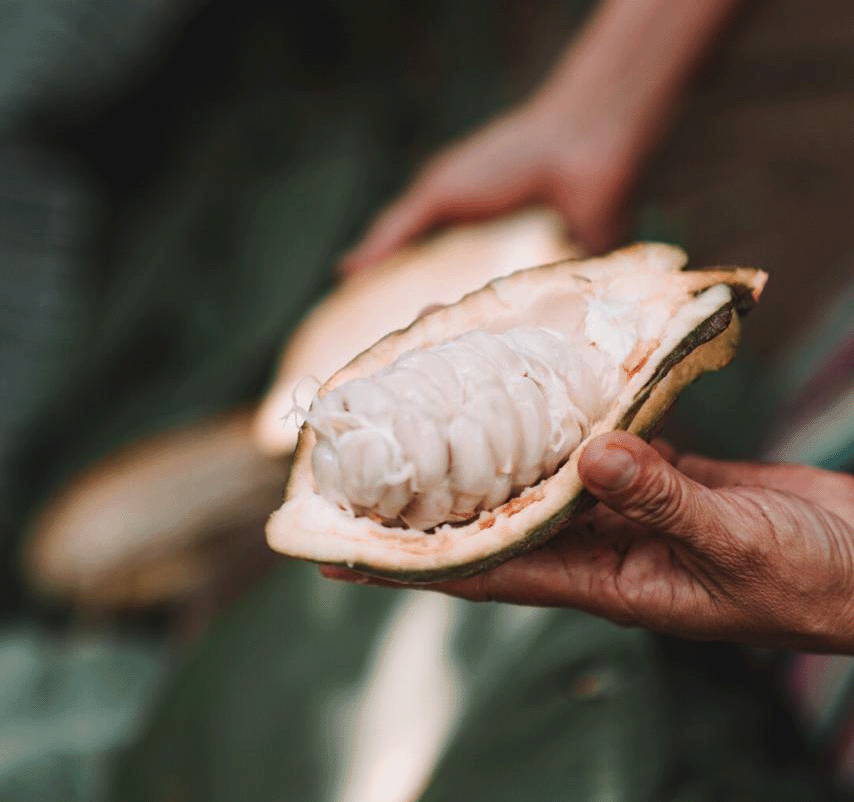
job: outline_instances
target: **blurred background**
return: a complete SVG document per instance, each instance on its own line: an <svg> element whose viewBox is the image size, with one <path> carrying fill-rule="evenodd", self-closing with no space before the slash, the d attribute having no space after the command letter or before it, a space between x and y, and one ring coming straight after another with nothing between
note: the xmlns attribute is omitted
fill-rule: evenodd
<svg viewBox="0 0 854 802"><path fill-rule="evenodd" d="M772 672L776 657L652 637L581 616L430 601L465 672L441 722L424 725L432 762L414 792L358 773L383 750L359 755L360 704L374 657L390 630L421 613L383 590L336 586L266 550L262 523L279 502L289 455L264 453L253 436L254 414L296 324L336 285L336 262L429 155L532 92L595 4L578 0L371 3L165 0L8 0L0 3L0 568L0 798L7 800L194 800L435 799L830 799L830 783ZM854 6L843 0L744 3L696 75L637 187L628 239L660 239L684 245L694 264L756 264L773 276L735 364L684 394L664 431L676 445L727 458L763 454L780 397L803 381L792 355L816 347L826 326L850 325L854 176ZM327 337L347 340L347 329L332 326ZM533 698L544 687L556 702Z"/></svg>

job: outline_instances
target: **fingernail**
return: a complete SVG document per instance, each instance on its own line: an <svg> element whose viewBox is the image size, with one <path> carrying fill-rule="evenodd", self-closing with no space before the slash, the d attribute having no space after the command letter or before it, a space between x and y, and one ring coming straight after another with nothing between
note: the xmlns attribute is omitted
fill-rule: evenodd
<svg viewBox="0 0 854 802"><path fill-rule="evenodd" d="M637 472L637 465L632 454L623 448L605 448L599 456L588 466L587 471L588 478L603 489L613 492L623 490L631 484Z"/></svg>

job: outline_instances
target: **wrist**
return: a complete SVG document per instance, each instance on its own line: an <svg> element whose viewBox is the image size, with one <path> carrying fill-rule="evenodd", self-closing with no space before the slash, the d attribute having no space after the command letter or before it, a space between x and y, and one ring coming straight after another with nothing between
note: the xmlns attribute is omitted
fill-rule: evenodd
<svg viewBox="0 0 854 802"><path fill-rule="evenodd" d="M668 123L680 94L698 61L719 32L737 0L690 0L676 5L668 0L605 0L594 13L582 32L529 103L542 116L585 128L584 133L616 149L644 150L655 143Z"/></svg>

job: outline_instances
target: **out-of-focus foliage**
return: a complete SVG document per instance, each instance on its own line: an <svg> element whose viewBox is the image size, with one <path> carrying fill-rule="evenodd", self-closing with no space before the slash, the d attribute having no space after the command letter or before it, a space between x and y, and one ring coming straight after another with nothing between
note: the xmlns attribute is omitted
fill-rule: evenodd
<svg viewBox="0 0 854 802"><path fill-rule="evenodd" d="M249 398L268 374L279 343L330 279L335 252L341 248L360 185L370 184L370 168L379 157L361 120L345 115L334 123L311 109L311 103L269 108L260 99L237 108L229 107L204 127L159 188L150 192L116 236L109 274L91 312L92 322L77 392L56 411L55 425L69 427L65 445L71 467L82 466L114 445L230 407ZM84 427L73 427L71 420L85 420Z"/></svg>
<svg viewBox="0 0 854 802"><path fill-rule="evenodd" d="M10 532L18 487L15 456L25 445L34 423L47 413L57 395L69 389L68 367L75 361L86 324L86 301L85 268L94 251L92 225L97 219L98 202L82 173L65 159L31 146L0 146L0 341L0 534Z"/></svg>
<svg viewBox="0 0 854 802"><path fill-rule="evenodd" d="M354 228L354 220L374 204L378 182L383 179L383 144L359 103L342 96L323 101L279 81L274 87L258 80L271 66L262 62L244 69L245 92L224 85L217 102L207 98L199 115L168 134L175 142L148 175L133 175L134 159L153 160L151 140L137 141L130 122L111 137L100 131L113 125L107 112L91 113L82 129L51 123L51 144L9 147L0 163L0 257L8 267L0 284L5 316L0 360L3 400L0 425L0 486L7 485L5 512L23 514L50 488L118 445L254 398L267 377L282 340L331 278L335 258ZM101 161L84 151L101 137L110 154ZM120 177L95 175L101 169L124 171ZM45 139L37 125L30 138ZM122 18L118 11L102 25Z"/></svg>
<svg viewBox="0 0 854 802"><path fill-rule="evenodd" d="M71 4L47 0L3 0L0 9L0 289L0 535L7 536L19 526L31 485L20 475L19 452L32 446L26 438L46 419L57 398L67 394L87 329L91 326L91 284L93 263L99 259L105 197L84 161L62 143L61 126L83 118L127 87L135 71L147 66L196 2L145 0L131 4L105 0L88 0Z"/></svg>
<svg viewBox="0 0 854 802"><path fill-rule="evenodd" d="M355 684L359 681L376 634L389 610L389 597L381 591L327 582L310 566L292 563L277 570L218 621L215 634L202 640L175 679L169 694L158 701L154 721L142 748L126 761L115 791L114 800L236 802L277 799L313 800L323 798L335 786L336 746Z"/></svg>
<svg viewBox="0 0 854 802"><path fill-rule="evenodd" d="M11 802L100 802L107 799L110 761L115 751L130 742L137 733L144 709L148 704L162 674L161 653L149 641L112 638L104 635L55 637L30 626L6 627L0 634L0 797Z"/></svg>
<svg viewBox="0 0 854 802"><path fill-rule="evenodd" d="M784 741L790 724L775 714L770 689L757 683L737 682L739 656L710 660L712 646L664 646L646 632L627 629L572 611L537 610L454 601L453 658L460 669L462 718L424 800L468 799L495 802L574 800L801 800L813 798L800 757L770 748L774 733ZM363 679L368 654L375 648L389 614L402 602L401 593L324 581L311 565L284 564L215 625L171 682L144 737L123 763L115 792L115 802L265 802L270 799L327 800L334 788L341 765L342 734L352 723L354 697Z"/></svg>
<svg viewBox="0 0 854 802"><path fill-rule="evenodd" d="M4 0L0 5L0 134L29 121L31 115L74 115L124 86L130 72L145 64L162 43L174 35L176 26L201 0L136 0L132 3L110 0L87 0L71 3L60 0Z"/></svg>

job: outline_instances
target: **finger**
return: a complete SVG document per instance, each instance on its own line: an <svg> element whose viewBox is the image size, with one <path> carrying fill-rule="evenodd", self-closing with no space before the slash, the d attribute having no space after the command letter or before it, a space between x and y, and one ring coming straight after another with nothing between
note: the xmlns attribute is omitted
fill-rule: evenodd
<svg viewBox="0 0 854 802"><path fill-rule="evenodd" d="M517 557L490 570L467 578L415 585L395 582L370 576L335 566L321 566L321 573L327 578L372 586L406 588L436 591L473 601L495 601L536 606L572 606L605 615L611 615L615 612L607 593L596 593L597 581L594 576L606 577L619 557L619 553L607 544L579 537L578 533L568 531L542 549Z"/></svg>
<svg viewBox="0 0 854 802"><path fill-rule="evenodd" d="M417 183L411 190L378 217L361 241L348 253L342 259L340 265L343 272L350 274L369 267L392 254L405 244L431 227L436 222L441 207L432 191L421 189Z"/></svg>
<svg viewBox="0 0 854 802"><path fill-rule="evenodd" d="M686 454L679 459L677 465L681 472L708 487L759 486L786 492L798 492L817 482L828 481L838 478L839 474L807 466L784 464L769 464L716 460L693 454Z"/></svg>
<svg viewBox="0 0 854 802"><path fill-rule="evenodd" d="M711 490L682 474L662 458L658 452L639 438L626 432L613 432L596 438L586 447L579 461L579 474L588 490L611 509L630 520L652 528L661 533L708 551L715 551L716 539L732 523L732 511L726 501Z"/></svg>
<svg viewBox="0 0 854 802"><path fill-rule="evenodd" d="M538 550L515 558L492 569L468 578L418 585L405 585L363 575L341 568L325 566L320 570L325 577L369 585L434 591L476 602L496 602L545 607L571 607L608 618L622 624L635 623L638 615L627 606L626 600L616 592L613 577L623 558L624 549L615 548L598 538L588 538L573 530L567 530Z"/></svg>
<svg viewBox="0 0 854 802"><path fill-rule="evenodd" d="M538 550L516 558L484 573L467 579L441 583L428 587L472 601L495 601L529 606L574 608L624 624L638 623L644 613L643 609L631 606L626 596L619 591L615 578L621 569L629 543L624 542L618 548L600 539L580 537L577 531L567 530Z"/></svg>
<svg viewBox="0 0 854 802"><path fill-rule="evenodd" d="M320 572L325 578L357 584L402 589L416 589L437 591L473 601L498 601L523 604L548 604L550 598L553 604L566 604L565 588L546 590L550 583L546 581L549 570L548 564L542 565L538 556L534 554L517 558L496 568L471 577L461 579L417 584L392 581L336 566L321 565Z"/></svg>
<svg viewBox="0 0 854 802"><path fill-rule="evenodd" d="M734 462L710 459L697 455L689 454L680 458L677 463L678 470L710 488L741 486L762 487L796 495L821 506L845 519L850 517L854 508L854 481L849 475L803 465Z"/></svg>
<svg viewBox="0 0 854 802"><path fill-rule="evenodd" d="M678 453L674 447L668 442L661 438L655 438L650 444L666 461L672 465L676 465L678 457Z"/></svg>
<svg viewBox="0 0 854 802"><path fill-rule="evenodd" d="M582 600L582 590L589 587L589 582L585 581L590 571L590 563L585 554L577 554L575 559L556 559L554 550L548 547L516 558L487 571L468 578L437 583L429 588L472 601L494 601L535 606L575 606ZM579 553L587 550L583 545L577 544Z"/></svg>
<svg viewBox="0 0 854 802"><path fill-rule="evenodd" d="M383 579L342 567L333 565L321 565L319 570L322 576L331 580L348 582L354 584L369 585L385 587L406 587L405 584Z"/></svg>
<svg viewBox="0 0 854 802"><path fill-rule="evenodd" d="M768 471L765 466L755 463L722 461L691 454L683 455L678 461L677 465L680 471L691 478L711 488L744 485L751 485L756 486L768 481L773 482L775 478L774 471Z"/></svg>

